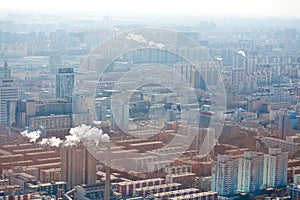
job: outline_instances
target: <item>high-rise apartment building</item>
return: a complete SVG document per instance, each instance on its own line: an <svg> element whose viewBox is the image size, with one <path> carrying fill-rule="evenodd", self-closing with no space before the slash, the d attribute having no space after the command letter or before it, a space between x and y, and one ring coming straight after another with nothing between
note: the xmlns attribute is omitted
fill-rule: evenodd
<svg viewBox="0 0 300 200"><path fill-rule="evenodd" d="M60 68L59 70L58 68L58 73L56 76L56 97L59 98L71 99L73 94L74 82L74 75L73 68Z"/></svg>
<svg viewBox="0 0 300 200"><path fill-rule="evenodd" d="M218 192L219 195L223 196L227 196L236 194L237 192L238 174L239 158L228 155L218 155L217 160L217 161L213 163L212 170L212 181L211 190L217 192Z"/></svg>
<svg viewBox="0 0 300 200"><path fill-rule="evenodd" d="M235 68L237 69L232 69L231 74L231 87L233 92L235 92L239 93L244 91L245 89L246 77L246 73L245 69L241 68Z"/></svg>
<svg viewBox="0 0 300 200"><path fill-rule="evenodd" d="M290 135L294 135L295 133L296 132L292 130L294 129L298 129L298 123L299 119L297 116L295 112L289 112L291 113L281 115L279 116L278 127L278 137L282 139L284 139L288 136Z"/></svg>
<svg viewBox="0 0 300 200"><path fill-rule="evenodd" d="M247 62L248 60L245 54L244 50L239 50L238 52L233 55L233 67L237 69L237 68L242 69L246 69L247 67L248 62Z"/></svg>
<svg viewBox="0 0 300 200"><path fill-rule="evenodd" d="M285 186L287 182L287 172L288 156L288 152L282 152L280 148L269 148L269 153L264 155L264 159L263 178L263 187L274 187Z"/></svg>
<svg viewBox="0 0 300 200"><path fill-rule="evenodd" d="M49 100L38 101L32 100L25 100L9 101L7 104L7 124L13 131L18 132L22 130L27 127L34 130L39 129L43 132L44 137L50 137L54 136L63 138L65 135L69 133L69 130L72 126L72 103L66 100L60 99L51 99Z"/></svg>
<svg viewBox="0 0 300 200"><path fill-rule="evenodd" d="M291 92L291 91L288 85L283 84L279 84L277 85L272 85L270 88L270 92L272 95L270 99L271 102L295 102L295 99Z"/></svg>
<svg viewBox="0 0 300 200"><path fill-rule="evenodd" d="M80 144L68 146L62 146L60 151L61 155L61 168L62 180L66 182L67 182L68 188L69 189L70 189L77 185L86 184L91 184L96 182L96 167L97 161L88 151L81 143Z"/></svg>
<svg viewBox="0 0 300 200"><path fill-rule="evenodd" d="M8 65L6 61L1 69L0 67L0 104L1 102L0 109L0 122L1 126L7 126L8 121L7 118L7 103L8 101L17 100L19 96L18 91L18 87L17 85L11 77L11 72L8 68Z"/></svg>
<svg viewBox="0 0 300 200"><path fill-rule="evenodd" d="M238 192L245 192L252 193L258 191L262 189L263 166L263 164L264 159L263 154L262 154L251 151L245 151L243 157L239 158L238 180Z"/></svg>
<svg viewBox="0 0 300 200"><path fill-rule="evenodd" d="M276 187L285 186L287 181L287 174L288 152L282 152L280 148L269 148L269 153L265 154L249 151L244 152L244 155L235 156L227 155L218 155L217 160L213 163L212 170L212 185L211 187L212 191L218 192L222 196L229 196L234 195L238 193L253 193L257 192L262 189L269 187Z"/></svg>

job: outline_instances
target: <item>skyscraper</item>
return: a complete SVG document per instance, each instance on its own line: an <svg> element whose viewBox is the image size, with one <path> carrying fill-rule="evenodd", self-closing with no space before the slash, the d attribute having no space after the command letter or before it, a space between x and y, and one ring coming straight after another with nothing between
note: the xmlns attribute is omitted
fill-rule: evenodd
<svg viewBox="0 0 300 200"><path fill-rule="evenodd" d="M74 82L74 75L73 68L60 68L59 70L58 68L58 73L56 76L56 98L60 98L71 99L73 94Z"/></svg>
<svg viewBox="0 0 300 200"><path fill-rule="evenodd" d="M68 188L69 189L70 189L77 185L86 184L91 184L96 182L96 167L97 161L88 151L81 143L76 145L70 146L62 146L60 151L61 155L61 164L62 180L66 182L67 182Z"/></svg>
<svg viewBox="0 0 300 200"><path fill-rule="evenodd" d="M19 95L18 92L18 87L17 85L11 77L11 73L8 67L8 65L6 61L1 69L0 67L0 104L1 102L0 109L0 122L1 126L6 126L7 124L7 102L10 101L17 100Z"/></svg>
<svg viewBox="0 0 300 200"><path fill-rule="evenodd" d="M288 156L288 152L282 152L280 148L269 148L269 153L264 155L264 159L263 178L263 187L274 187L285 186L287 182L287 170Z"/></svg>

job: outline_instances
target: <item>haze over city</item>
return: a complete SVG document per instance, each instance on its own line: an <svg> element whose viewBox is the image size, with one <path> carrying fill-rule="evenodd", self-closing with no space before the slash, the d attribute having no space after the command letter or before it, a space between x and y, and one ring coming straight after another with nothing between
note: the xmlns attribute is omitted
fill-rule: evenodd
<svg viewBox="0 0 300 200"><path fill-rule="evenodd" d="M300 16L298 0L254 0L250 1L232 0L187 0L183 1L169 0L54 0L50 1L26 0L2 0L0 6L0 200L185 200L222 200L245 199L274 200L284 199L295 200L300 198Z"/></svg>
<svg viewBox="0 0 300 200"><path fill-rule="evenodd" d="M82 1L78 0L62 0L64 1L57 0L47 1L29 0L25 1L19 0L3 0L1 4L1 10L31 11L36 12L64 12L95 13L107 15L151 15L156 17L159 16L237 16L260 17L300 17L299 11L298 9L300 5L299 1L295 0L254 0L250 1L232 0L208 0L210 1L198 0L175 1L167 0L163 1L155 0L150 1L146 0L130 0L126 1L118 0L103 1L91 0Z"/></svg>

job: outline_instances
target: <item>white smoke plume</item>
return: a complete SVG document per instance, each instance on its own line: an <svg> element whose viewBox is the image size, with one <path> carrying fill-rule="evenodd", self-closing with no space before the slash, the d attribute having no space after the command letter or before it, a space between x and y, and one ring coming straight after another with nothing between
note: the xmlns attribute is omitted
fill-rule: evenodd
<svg viewBox="0 0 300 200"><path fill-rule="evenodd" d="M108 143L110 139L109 135L107 134L103 134L102 137L102 142Z"/></svg>
<svg viewBox="0 0 300 200"><path fill-rule="evenodd" d="M24 131L19 133L22 135L22 136L27 138L31 140L28 141L35 143L36 143L36 140L40 137L41 133L41 131L38 131L40 130L30 132L27 130Z"/></svg>
<svg viewBox="0 0 300 200"><path fill-rule="evenodd" d="M153 41L149 41L148 44L150 46L158 48L163 48L166 46L162 43L156 43Z"/></svg>
<svg viewBox="0 0 300 200"><path fill-rule="evenodd" d="M63 140L63 145L66 146L73 146L77 145L81 141L79 137L72 135L68 135L64 138L66 138L64 142Z"/></svg>
<svg viewBox="0 0 300 200"><path fill-rule="evenodd" d="M62 142L60 138L52 137L50 138L43 138L40 144L43 146L48 146L59 147Z"/></svg>
<svg viewBox="0 0 300 200"><path fill-rule="evenodd" d="M156 43L155 47L156 46L158 48L164 48L166 46L162 43Z"/></svg>
<svg viewBox="0 0 300 200"><path fill-rule="evenodd" d="M73 128L71 128L69 132L71 134L66 136L64 142L62 143L66 146L73 146L78 144L79 142L80 144L81 139L85 138L86 133L91 129L91 127L84 124L81 125Z"/></svg>
<svg viewBox="0 0 300 200"><path fill-rule="evenodd" d="M224 59L221 57L217 56L214 58L218 61L222 61Z"/></svg>
<svg viewBox="0 0 300 200"><path fill-rule="evenodd" d="M93 141L97 145L101 142L109 142L110 137L106 134L103 134L102 130L100 129L82 124L82 125L72 128L71 128L69 132L71 134L64 137L66 138L63 140L60 139L55 137L47 138L43 138L40 144L43 146L48 146L59 147L60 145L69 146L75 146L81 142L82 140ZM38 131L28 132L27 130L20 133L31 140L29 141L35 143L38 138L39 138L41 133L38 129Z"/></svg>
<svg viewBox="0 0 300 200"><path fill-rule="evenodd" d="M143 43L147 44L147 40L143 37L143 35L133 33L129 33L126 38L126 39L135 41L139 43Z"/></svg>
<svg viewBox="0 0 300 200"><path fill-rule="evenodd" d="M149 41L149 42L145 39L143 35L140 34L130 33L126 36L127 41L128 40L132 40L137 42L140 43L148 44L150 47L163 48L166 46L162 43L156 43L153 41Z"/></svg>
<svg viewBox="0 0 300 200"><path fill-rule="evenodd" d="M107 134L103 134L102 130L100 129L82 124L82 125L76 127L71 129L70 131L70 135L69 135L65 137L64 145L66 146L70 146L78 144L82 139L95 142L96 146L97 145L101 142L109 142L109 137Z"/></svg>
<svg viewBox="0 0 300 200"><path fill-rule="evenodd" d="M240 56L246 57L246 55L244 51L243 50L239 50L238 52L237 50L237 54L242 55Z"/></svg>

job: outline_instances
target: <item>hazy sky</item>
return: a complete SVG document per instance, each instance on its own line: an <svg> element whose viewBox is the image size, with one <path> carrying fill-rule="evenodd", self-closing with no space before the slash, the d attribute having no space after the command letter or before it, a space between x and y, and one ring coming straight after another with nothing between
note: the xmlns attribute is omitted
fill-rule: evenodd
<svg viewBox="0 0 300 200"><path fill-rule="evenodd" d="M1 0L0 9L17 10L51 11L64 12L64 11L71 12L90 12L104 14L138 14L169 15L176 15L195 16L210 15L214 16L219 15L257 16L269 16L300 17L300 0L204 0L127 0Z"/></svg>

